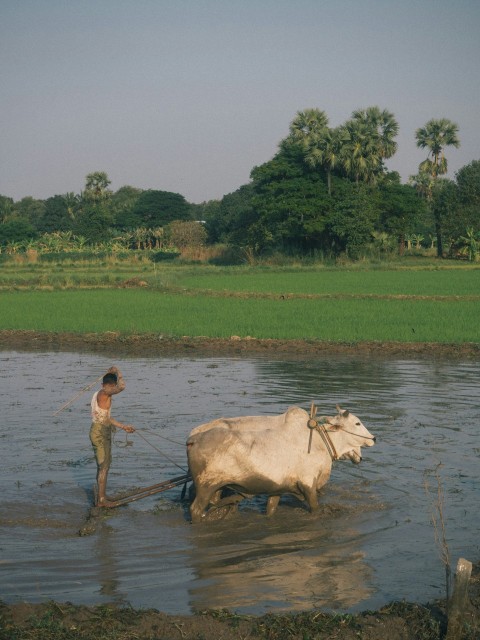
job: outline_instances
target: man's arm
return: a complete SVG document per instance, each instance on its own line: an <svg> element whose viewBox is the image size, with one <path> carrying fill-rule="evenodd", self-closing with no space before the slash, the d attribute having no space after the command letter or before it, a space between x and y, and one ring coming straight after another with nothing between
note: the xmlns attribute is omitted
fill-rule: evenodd
<svg viewBox="0 0 480 640"><path fill-rule="evenodd" d="M125 431L129 433L135 432L135 428L131 425L126 425L118 421L111 417L110 416L110 421L109 419L110 424L117 428L123 429Z"/></svg>
<svg viewBox="0 0 480 640"><path fill-rule="evenodd" d="M108 371L110 373L114 373L117 377L117 382L110 395L114 395L119 393L125 389L126 385L121 372L116 366L112 366ZM135 431L135 428L131 425L126 425L122 423L111 417L110 418L110 424L117 428L125 430L126 432L131 433Z"/></svg>

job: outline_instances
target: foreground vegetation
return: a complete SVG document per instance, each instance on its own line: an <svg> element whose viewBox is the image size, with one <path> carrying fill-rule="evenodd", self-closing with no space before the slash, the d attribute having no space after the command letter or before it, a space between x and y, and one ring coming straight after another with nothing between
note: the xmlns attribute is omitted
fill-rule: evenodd
<svg viewBox="0 0 480 640"><path fill-rule="evenodd" d="M200 612L192 616L167 615L154 610L136 610L130 607L105 606L87 607L53 602L37 605L20 604L9 607L0 602L0 640L169 640L173 638L189 638L193 640L204 640L221 637L225 640L238 640L245 638L264 640L368 640L390 639L441 640L445 638L447 623L444 601L425 606L403 602L392 603L376 611L367 611L355 615L327 613L316 610L301 613L254 616L239 615L223 610L212 610ZM464 621L462 633L457 640L477 640L480 627L479 568L476 564L470 587L471 608Z"/></svg>

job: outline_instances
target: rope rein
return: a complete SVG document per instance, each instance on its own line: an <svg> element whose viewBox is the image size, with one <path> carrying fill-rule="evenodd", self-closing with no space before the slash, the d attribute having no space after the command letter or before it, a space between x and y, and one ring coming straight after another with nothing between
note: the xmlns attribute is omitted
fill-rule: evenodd
<svg viewBox="0 0 480 640"><path fill-rule="evenodd" d="M181 470L185 473L187 473L187 470L181 466L156 446L147 439L140 431L146 431L152 434L152 435L156 435L176 444L181 444L170 439L155 433L147 429L136 429L134 433L135 433L141 438L150 446L154 449L175 466ZM124 448L133 444L133 441L127 439L129 434L125 433L126 439L124 444L122 444L117 440L114 439L113 441L116 446L120 448Z"/></svg>
<svg viewBox="0 0 480 640"><path fill-rule="evenodd" d="M141 431L149 433L151 435L158 437L174 444L176 444L180 446L184 446L186 442L180 442L167 437L161 434L155 432L147 428L140 428Z"/></svg>
<svg viewBox="0 0 480 640"><path fill-rule="evenodd" d="M187 473L187 470L183 467L176 463L173 459L168 456L157 447L148 440L143 434L138 431L135 431L143 440L159 453L173 464L180 469L185 473Z"/></svg>

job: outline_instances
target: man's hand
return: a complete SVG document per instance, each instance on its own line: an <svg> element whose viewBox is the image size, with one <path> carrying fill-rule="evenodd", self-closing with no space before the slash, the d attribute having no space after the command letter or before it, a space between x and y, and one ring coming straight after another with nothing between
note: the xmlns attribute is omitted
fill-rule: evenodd
<svg viewBox="0 0 480 640"><path fill-rule="evenodd" d="M112 366L108 369L107 373L119 374L118 373L118 368L116 366Z"/></svg>
<svg viewBox="0 0 480 640"><path fill-rule="evenodd" d="M135 432L135 428L131 425L125 425L122 427L126 432L131 433Z"/></svg>

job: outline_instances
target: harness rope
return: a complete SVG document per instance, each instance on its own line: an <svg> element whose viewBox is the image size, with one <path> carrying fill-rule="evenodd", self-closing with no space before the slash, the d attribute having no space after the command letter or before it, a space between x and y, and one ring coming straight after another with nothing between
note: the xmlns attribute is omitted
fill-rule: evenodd
<svg viewBox="0 0 480 640"><path fill-rule="evenodd" d="M307 423L307 425L310 430L308 452L310 454L313 431L317 431L322 438L327 450L333 461L338 460L339 457L332 440L329 435L329 432L333 432L333 429L327 430L324 424L330 424L330 426L335 427L350 435L367 439L375 440L375 437L365 436L360 436L360 435L345 429L341 425L328 423L322 417L322 422L320 422L315 419L317 408L312 401L310 413L310 417Z"/></svg>
<svg viewBox="0 0 480 640"><path fill-rule="evenodd" d="M315 418L311 417L310 418L307 423L308 428L310 429L310 433L308 449L309 454L311 450L312 436L314 430L318 432L322 439L332 460L338 460L339 458L338 454L325 426L325 422L319 423ZM315 410L316 413L316 407Z"/></svg>

